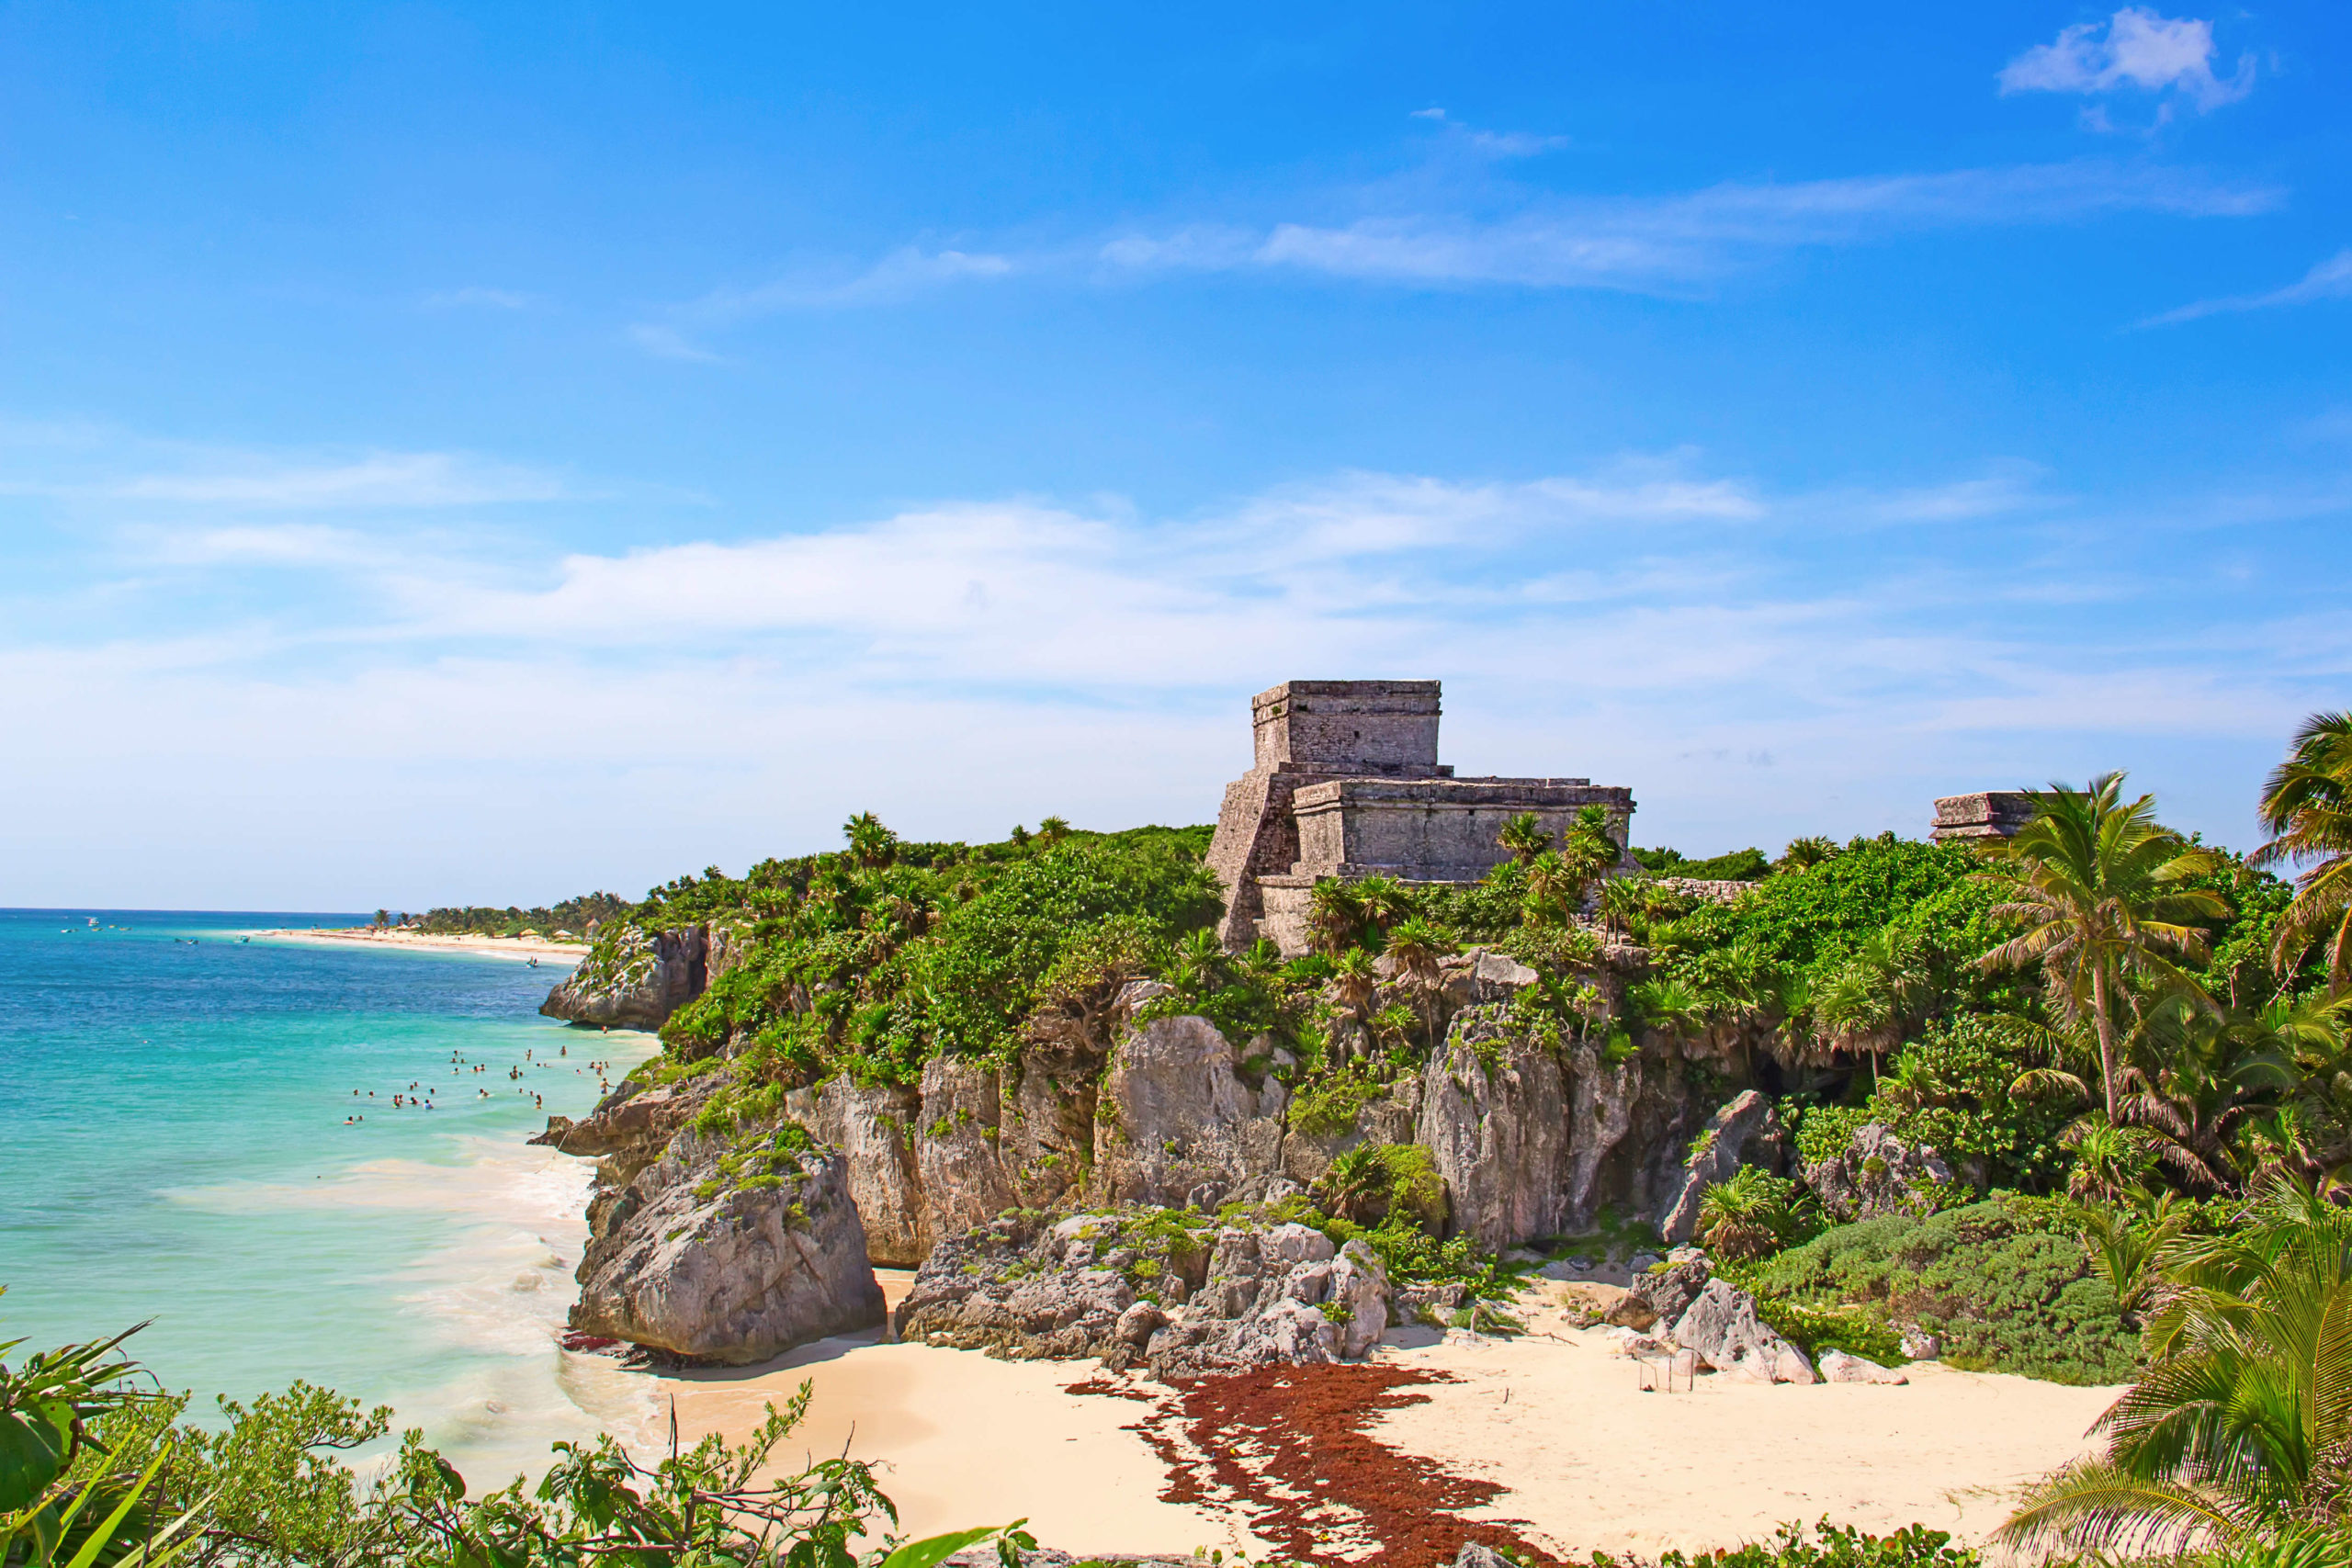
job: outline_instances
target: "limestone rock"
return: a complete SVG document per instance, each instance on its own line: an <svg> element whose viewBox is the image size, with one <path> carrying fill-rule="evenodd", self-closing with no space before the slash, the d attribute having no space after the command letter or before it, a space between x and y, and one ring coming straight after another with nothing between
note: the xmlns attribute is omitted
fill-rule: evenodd
<svg viewBox="0 0 2352 1568"><path fill-rule="evenodd" d="M1754 1298L1720 1280L1709 1280L1673 1325L1670 1333L1677 1346L1692 1350L1714 1371L1742 1374L1760 1382L1815 1382L1815 1371L1801 1351L1757 1317Z"/></svg>
<svg viewBox="0 0 2352 1568"><path fill-rule="evenodd" d="M1205 1249L1170 1248L1166 1237L1142 1235L1143 1214L1072 1214L1050 1224L1015 1213L963 1234L943 1237L924 1263L894 1317L896 1333L903 1340L980 1349L1001 1359L1024 1359L1101 1356L1121 1366L1136 1352L1121 1333L1142 1321L1126 1316L1139 1303L1137 1286L1205 1263Z"/></svg>
<svg viewBox="0 0 2352 1568"><path fill-rule="evenodd" d="M845 1160L830 1148L763 1160L781 1182L746 1181L720 1166L732 1145L687 1130L591 1220L594 1234L577 1274L582 1294L570 1317L571 1329L702 1360L745 1364L765 1360L808 1340L876 1325L883 1319L883 1297L867 1258L863 1227L848 1192Z"/></svg>
<svg viewBox="0 0 2352 1568"><path fill-rule="evenodd" d="M1897 1385L1907 1385L1908 1378L1899 1371L1834 1348L1824 1351L1819 1360L1818 1369L1822 1381L1830 1383L1866 1383Z"/></svg>
<svg viewBox="0 0 2352 1568"><path fill-rule="evenodd" d="M1415 1140L1429 1146L1449 1193L1454 1229L1496 1250L1523 1240L1563 1233L1567 1211L1566 1185L1570 1132L1567 1082L1555 1056L1510 1024L1499 1008L1471 1010L1459 1016L1442 1049L1433 1054L1423 1071L1420 1118Z"/></svg>
<svg viewBox="0 0 2352 1568"><path fill-rule="evenodd" d="M963 1235L942 1239L898 1311L900 1338L971 1348L1011 1359L1099 1357L1116 1369L1147 1358L1158 1376L1185 1376L1284 1362L1324 1362L1363 1356L1386 1328L1387 1281L1376 1258L1359 1242L1336 1252L1328 1238L1305 1225L1217 1226L1172 1210L1143 1207L1069 1215L1049 1224L1031 1215L1009 1214Z"/></svg>
<svg viewBox="0 0 2352 1568"><path fill-rule="evenodd" d="M602 937L570 976L557 985L538 1010L544 1015L572 1022L652 1031L659 1029L673 1010L702 994L712 975L711 926L699 924L649 932L631 925Z"/></svg>
<svg viewBox="0 0 2352 1568"><path fill-rule="evenodd" d="M1015 1203L1013 1192L1000 1158L1001 1109L997 1071L985 1063L956 1055L939 1055L925 1064L921 1082L921 1104L916 1151L925 1230L936 1241L983 1224Z"/></svg>
<svg viewBox="0 0 2352 1568"><path fill-rule="evenodd" d="M1097 1195L1107 1201L1216 1206L1224 1201L1253 1200L1278 1173L1287 1090L1272 1077L1255 1088L1239 1074L1236 1048L1205 1018L1181 1016L1159 1019L1128 1032L1114 1049L1098 1103L1093 1149Z"/></svg>
<svg viewBox="0 0 2352 1568"><path fill-rule="evenodd" d="M591 1115L578 1122L550 1116L547 1131L528 1140L535 1145L552 1146L565 1155L600 1159L598 1182L608 1189L623 1186L661 1157L674 1134L698 1111L716 1085L709 1079L695 1079L679 1086L647 1087L633 1079L626 1080L600 1100Z"/></svg>
<svg viewBox="0 0 2352 1568"><path fill-rule="evenodd" d="M1904 1355L1911 1360L1936 1360L1941 1358L1943 1347L1940 1337L1926 1329L1914 1326L1902 1330L1901 1346Z"/></svg>
<svg viewBox="0 0 2352 1568"><path fill-rule="evenodd" d="M1492 1548L1475 1541L1465 1541L1458 1552L1452 1568L1518 1568L1512 1562Z"/></svg>
<svg viewBox="0 0 2352 1568"><path fill-rule="evenodd" d="M1632 1275L1625 1296L1611 1309L1608 1321L1645 1329L1660 1321L1671 1325L1679 1319L1709 1282L1710 1266L1701 1258Z"/></svg>
<svg viewBox="0 0 2352 1568"><path fill-rule="evenodd" d="M1359 1240L1335 1251L1327 1236L1304 1225L1285 1224L1267 1228L1230 1227L1220 1230L1205 1280L1188 1304L1148 1341L1152 1372L1162 1379L1199 1376L1268 1365L1320 1363L1362 1358L1386 1330L1388 1284L1380 1260Z"/></svg>
<svg viewBox="0 0 2352 1568"><path fill-rule="evenodd" d="M1708 1187L1728 1179L1745 1163L1761 1163L1777 1168L1781 1126L1771 1101L1759 1091L1749 1089L1716 1111L1685 1160L1682 1184L1657 1222L1661 1235L1668 1243L1679 1244L1688 1241L1696 1230L1702 1201ZM1768 1159L1751 1158L1751 1145L1756 1153L1769 1153Z"/></svg>
<svg viewBox="0 0 2352 1568"><path fill-rule="evenodd" d="M1952 1184L1954 1173L1933 1147L1905 1144L1883 1124L1872 1122L1857 1129L1846 1148L1834 1157L1802 1168L1803 1179L1831 1216L1841 1223L1901 1213L1924 1215L1934 1212L1939 1201L1927 1183Z"/></svg>
<svg viewBox="0 0 2352 1568"><path fill-rule="evenodd" d="M840 1149L846 1162L848 1188L863 1224L871 1262L883 1267L913 1268L929 1253L931 1241L914 1148L915 1124L921 1111L920 1095L896 1085L858 1086L843 1075L786 1095L786 1111L820 1140Z"/></svg>

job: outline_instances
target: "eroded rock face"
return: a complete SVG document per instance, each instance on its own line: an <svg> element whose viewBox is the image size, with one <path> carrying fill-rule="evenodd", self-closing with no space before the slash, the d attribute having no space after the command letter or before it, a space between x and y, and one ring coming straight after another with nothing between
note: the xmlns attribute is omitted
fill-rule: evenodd
<svg viewBox="0 0 2352 1568"><path fill-rule="evenodd" d="M786 1112L823 1142L839 1149L844 1158L848 1189L864 1227L870 1261L883 1267L913 1268L931 1251L931 1236L915 1153L916 1122L921 1111L921 1097L913 1090L896 1085L858 1086L845 1077L836 1077L815 1088L797 1090L786 1096Z"/></svg>
<svg viewBox="0 0 2352 1568"><path fill-rule="evenodd" d="M1676 1346L1694 1351L1705 1366L1716 1371L1742 1375L1759 1382L1813 1383L1819 1380L1808 1358L1757 1316L1754 1298L1720 1280L1709 1280L1674 1325L1670 1333Z"/></svg>
<svg viewBox="0 0 2352 1568"><path fill-rule="evenodd" d="M1146 1360L1160 1377L1191 1376L1277 1363L1323 1362L1362 1356L1385 1329L1387 1284L1377 1259L1358 1242L1338 1252L1321 1233L1297 1224L1219 1226L1164 1209L1133 1208L1061 1217L1009 1214L964 1235L942 1239L898 1311L896 1325L900 1338L971 1348L1010 1359L1100 1357L1115 1369Z"/></svg>
<svg viewBox="0 0 2352 1568"><path fill-rule="evenodd" d="M718 968L713 962L713 929L707 925L693 925L648 933L630 926L608 942L599 942L568 977L556 986L539 1010L542 1015L575 1023L657 1031L674 1010L700 995ZM722 931L718 943L722 962L734 944Z"/></svg>
<svg viewBox="0 0 2352 1568"><path fill-rule="evenodd" d="M687 1128L676 1135L664 1154L618 1190L601 1193L590 1210L592 1238L577 1274L582 1294L570 1317L572 1329L700 1360L742 1365L766 1360L803 1342L880 1323L884 1306L841 1154L828 1148L763 1159L751 1176L725 1171L720 1159L741 1148Z"/></svg>
<svg viewBox="0 0 2352 1568"><path fill-rule="evenodd" d="M527 1141L534 1145L556 1147L562 1154L600 1159L597 1176L600 1186L617 1189L661 1157L674 1134L695 1115L716 1086L707 1077L677 1086L647 1087L628 1079L602 1099L591 1115L578 1122L560 1116L549 1116L547 1130Z"/></svg>
<svg viewBox="0 0 2352 1568"><path fill-rule="evenodd" d="M1871 1122L1856 1130L1846 1149L1833 1158L1803 1168L1802 1178L1834 1219L1844 1222L1903 1213L1923 1215L1934 1213L1941 1201L1930 1182L1949 1187L1955 1180L1951 1168L1930 1145L1905 1144L1882 1124Z"/></svg>
<svg viewBox="0 0 2352 1568"><path fill-rule="evenodd" d="M1687 1155L1679 1189L1657 1222L1660 1233L1667 1243L1678 1246L1690 1239L1697 1226L1700 1207L1707 1187L1729 1179L1744 1163L1762 1164L1777 1172L1782 1131L1771 1101L1758 1090L1749 1089L1734 1098L1712 1116L1702 1134L1702 1145Z"/></svg>
<svg viewBox="0 0 2352 1568"><path fill-rule="evenodd" d="M1529 1238L1563 1234L1566 1222L1569 1124L1567 1080L1555 1055L1507 1023L1498 1009L1477 1009L1461 1014L1443 1048L1433 1054L1422 1074L1421 1110L1416 1140L1429 1146L1451 1197L1453 1227L1495 1250Z"/></svg>
<svg viewBox="0 0 2352 1568"><path fill-rule="evenodd" d="M1193 1205L1211 1211L1225 1201L1255 1200L1278 1170L1288 1091L1272 1077L1254 1086L1240 1073L1238 1052L1207 1019L1186 1016L1158 1019L1126 1033L1113 1053L1098 1102L1093 1152L1097 1197L1104 1201Z"/></svg>

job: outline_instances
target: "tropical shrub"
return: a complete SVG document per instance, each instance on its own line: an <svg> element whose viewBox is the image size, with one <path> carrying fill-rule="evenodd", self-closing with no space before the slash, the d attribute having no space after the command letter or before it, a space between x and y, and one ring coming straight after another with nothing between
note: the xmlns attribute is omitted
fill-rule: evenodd
<svg viewBox="0 0 2352 1568"><path fill-rule="evenodd" d="M1839 1226L1753 1266L1746 1276L1760 1292L1808 1308L1858 1305L1889 1325L1917 1324L1943 1339L1945 1361L1965 1370L2013 1372L2072 1384L2128 1382L2136 1373L2137 1337L2125 1324L2110 1286L2098 1275L2065 1206L2059 1201L2004 1195L1923 1218L1894 1216Z"/></svg>

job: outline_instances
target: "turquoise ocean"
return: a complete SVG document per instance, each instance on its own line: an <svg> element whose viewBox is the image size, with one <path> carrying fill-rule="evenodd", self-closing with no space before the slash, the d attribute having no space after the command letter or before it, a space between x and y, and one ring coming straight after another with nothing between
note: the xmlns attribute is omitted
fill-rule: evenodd
<svg viewBox="0 0 2352 1568"><path fill-rule="evenodd" d="M535 1013L563 964L240 937L258 930L361 924L350 914L0 910L0 1337L40 1346L98 1337L152 1319L129 1347L166 1388L194 1392L191 1416L300 1379L397 1409L394 1427L421 1426L479 1485L544 1466L548 1442L607 1427L636 1438L653 1416L638 1381L602 1358L566 1354L558 1342L582 1245L589 1165L525 1143L549 1114L582 1115L599 1094L591 1061L615 1062L614 1077L654 1048L650 1036L571 1030ZM433 1109L393 1106L414 1085Z"/></svg>

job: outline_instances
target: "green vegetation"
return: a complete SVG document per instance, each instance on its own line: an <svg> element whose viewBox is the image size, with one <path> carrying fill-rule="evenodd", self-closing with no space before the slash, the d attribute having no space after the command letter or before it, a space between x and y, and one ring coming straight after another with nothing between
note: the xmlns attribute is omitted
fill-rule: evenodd
<svg viewBox="0 0 2352 1568"><path fill-rule="evenodd" d="M18 1568L577 1568L586 1563L695 1565L699 1568L931 1568L954 1551L996 1542L1006 1568L1036 1544L1017 1523L910 1541L894 1536L898 1515L865 1462L836 1458L772 1479L771 1456L806 1416L809 1384L738 1445L711 1437L650 1467L634 1461L612 1438L553 1445L556 1461L535 1489L521 1480L470 1500L459 1472L409 1430L390 1471L368 1489L334 1456L387 1435L390 1413L300 1382L248 1406L222 1398L215 1423L182 1423L187 1398L135 1391L136 1364L116 1357L123 1337L32 1355L14 1368L0 1364L0 1562ZM880 1543L860 1555L851 1546L860 1536Z"/></svg>
<svg viewBox="0 0 2352 1568"><path fill-rule="evenodd" d="M561 934L585 938L592 929L629 915L633 908L627 899L602 891L562 901L551 907L495 908L487 907L437 908L419 916L402 918L406 927L433 934L474 934L513 938L529 930L548 938ZM384 911L379 911L378 924L387 923Z"/></svg>
<svg viewBox="0 0 2352 1568"><path fill-rule="evenodd" d="M1711 1185L1702 1195L1698 1222L1698 1238L1712 1256L1729 1263L1747 1262L1790 1245L1817 1216L1817 1208L1809 1202L1797 1183L1754 1166L1743 1166L1727 1180Z"/></svg>
<svg viewBox="0 0 2352 1568"><path fill-rule="evenodd" d="M1659 875L1699 880L1760 880L1770 874L1772 865L1761 851L1752 847L1701 860L1690 860L1671 848L1634 849L1629 852L1645 870Z"/></svg>
<svg viewBox="0 0 2352 1568"><path fill-rule="evenodd" d="M2057 1472L2033 1491L2002 1532L2007 1542L2113 1556L2164 1556L2195 1544L2217 1549L2222 1561L2343 1561L2352 1556L2346 1479L2352 1472L2352 1210L2292 1176L2275 1176L2236 1223L2217 1235L2177 1235L2158 1249L2166 1299L2146 1328L2151 1365L2100 1422L2107 1451Z"/></svg>
<svg viewBox="0 0 2352 1568"><path fill-rule="evenodd" d="M1810 1531L1800 1524L1782 1524L1770 1542L1748 1542L1738 1547L1692 1554L1669 1550L1657 1561L1657 1568L1976 1568L1981 1560L1977 1551L1951 1545L1950 1534L1915 1524L1886 1536L1874 1536L1853 1527L1834 1525L1825 1518ZM1642 1560L1593 1553L1589 1568L1640 1568Z"/></svg>
<svg viewBox="0 0 2352 1568"><path fill-rule="evenodd" d="M2115 1293L2087 1257L2073 1212L2061 1201L2007 1195L1926 1217L1893 1216L1842 1225L1743 1270L1725 1271L1755 1291L1769 1317L1774 1301L1815 1311L1860 1306L1881 1324L1916 1325L1943 1339L1945 1360L1966 1370L2014 1372L2067 1383L2127 1382L2134 1375L2139 1337L2124 1324Z"/></svg>

